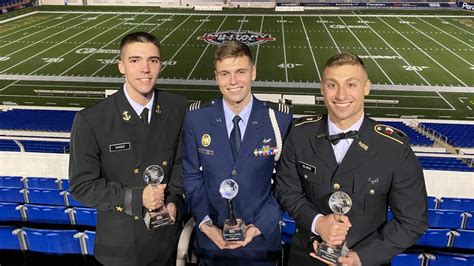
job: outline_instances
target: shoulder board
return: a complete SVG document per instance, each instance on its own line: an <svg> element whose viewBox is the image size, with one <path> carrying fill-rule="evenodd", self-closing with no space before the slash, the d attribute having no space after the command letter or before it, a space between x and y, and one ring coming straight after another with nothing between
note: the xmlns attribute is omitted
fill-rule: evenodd
<svg viewBox="0 0 474 266"><path fill-rule="evenodd" d="M379 134L383 136L401 144L404 144L408 138L406 134L402 131L396 128L386 125L382 124L378 124L374 126L374 131Z"/></svg>
<svg viewBox="0 0 474 266"><path fill-rule="evenodd" d="M215 104L215 100L212 100L208 101L197 101L190 104L188 108L189 111L193 111L208 107L213 106Z"/></svg>
<svg viewBox="0 0 474 266"><path fill-rule="evenodd" d="M310 123L312 123L320 121L322 119L322 115L315 115L311 116L307 116L296 119L294 125L295 127Z"/></svg>
<svg viewBox="0 0 474 266"><path fill-rule="evenodd" d="M266 101L265 100L264 105L270 108L286 114L290 114L291 112L291 108L289 105L282 103L276 103L268 101Z"/></svg>

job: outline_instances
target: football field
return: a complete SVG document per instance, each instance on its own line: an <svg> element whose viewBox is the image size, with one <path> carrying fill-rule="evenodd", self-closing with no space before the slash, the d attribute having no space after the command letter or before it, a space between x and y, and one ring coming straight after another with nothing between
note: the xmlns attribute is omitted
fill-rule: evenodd
<svg viewBox="0 0 474 266"><path fill-rule="evenodd" d="M295 113L306 114L325 112L319 91L320 73L326 59L337 52L348 51L358 54L365 61L373 87L366 103L368 114L381 117L415 116L422 118L463 119L474 120L474 16L462 12L458 15L390 14L363 14L359 12L323 14L254 14L196 13L183 11L168 13L145 10L132 12L76 11L40 11L0 24L0 102L24 105L72 106L87 106L102 98L105 90L116 90L123 79L117 69L118 48L121 37L132 31L147 31L159 37L162 43L162 69L159 88L186 95L189 101L213 98L219 95L215 85L213 69L213 53L217 45L228 39L237 39L248 43L251 47L257 67L257 78L252 90L273 99L283 98L293 99Z"/></svg>

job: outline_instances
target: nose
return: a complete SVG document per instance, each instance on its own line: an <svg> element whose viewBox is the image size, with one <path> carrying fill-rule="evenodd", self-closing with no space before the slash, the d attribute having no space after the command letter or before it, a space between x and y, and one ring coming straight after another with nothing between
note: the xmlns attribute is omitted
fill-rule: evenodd
<svg viewBox="0 0 474 266"><path fill-rule="evenodd" d="M144 61L141 66L141 71L144 73L149 73L150 71L150 67L148 62L146 61Z"/></svg>
<svg viewBox="0 0 474 266"><path fill-rule="evenodd" d="M229 80L231 85L233 85L237 83L238 81L237 76L234 74L230 74L230 80Z"/></svg>
<svg viewBox="0 0 474 266"><path fill-rule="evenodd" d="M346 98L347 94L347 89L342 86L340 86L337 90L335 96L337 100L344 100Z"/></svg>

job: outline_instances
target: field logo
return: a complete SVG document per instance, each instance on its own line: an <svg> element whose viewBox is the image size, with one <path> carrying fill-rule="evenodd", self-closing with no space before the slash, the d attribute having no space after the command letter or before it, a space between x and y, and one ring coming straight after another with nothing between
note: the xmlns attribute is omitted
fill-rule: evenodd
<svg viewBox="0 0 474 266"><path fill-rule="evenodd" d="M228 31L211 33L207 33L203 35L198 37L198 40L203 40L210 44L216 45L220 45L227 41L232 40L236 40L246 44L250 46L262 44L268 41L275 41L275 38L269 34L250 31L242 31L230 30Z"/></svg>
<svg viewBox="0 0 474 266"><path fill-rule="evenodd" d="M10 57L6 56L0 56L0 61L6 61L10 59Z"/></svg>
<svg viewBox="0 0 474 266"><path fill-rule="evenodd" d="M461 9L472 10L474 10L474 6L468 3L464 2L463 1Z"/></svg>

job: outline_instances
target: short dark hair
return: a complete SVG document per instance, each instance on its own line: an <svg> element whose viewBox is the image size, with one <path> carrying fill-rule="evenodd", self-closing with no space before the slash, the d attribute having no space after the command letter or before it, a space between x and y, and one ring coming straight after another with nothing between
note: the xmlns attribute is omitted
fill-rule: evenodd
<svg viewBox="0 0 474 266"><path fill-rule="evenodd" d="M215 52L214 57L214 65L219 61L221 61L226 58L234 58L242 56L247 56L253 64L253 59L250 48L245 44L239 41L233 40L229 40L231 41L227 41L218 47Z"/></svg>
<svg viewBox="0 0 474 266"><path fill-rule="evenodd" d="M361 58L354 54L346 52L342 52L344 53L339 53L335 55L328 59L324 67L324 69L334 66L351 65L358 65L362 66L365 71L365 67L364 63Z"/></svg>
<svg viewBox="0 0 474 266"><path fill-rule="evenodd" d="M159 40L153 35L149 33L145 32L134 32L126 35L121 39L120 46L120 55L122 52L124 47L128 44L137 42L146 43L153 43L158 49L159 52L161 48L161 46Z"/></svg>

